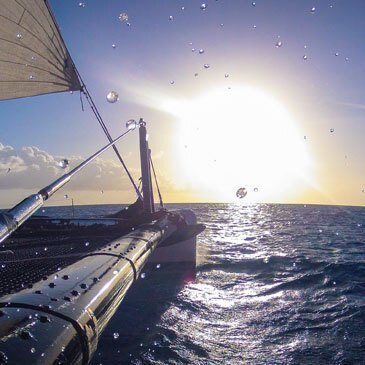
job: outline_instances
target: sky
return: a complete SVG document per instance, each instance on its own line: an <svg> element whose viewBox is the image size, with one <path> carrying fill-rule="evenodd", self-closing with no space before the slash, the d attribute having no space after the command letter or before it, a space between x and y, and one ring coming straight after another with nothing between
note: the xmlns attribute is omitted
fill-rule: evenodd
<svg viewBox="0 0 365 365"><path fill-rule="evenodd" d="M146 119L152 156L165 202L219 202L365 205L365 119L364 73L365 53L365 24L363 20L365 2L356 0L259 0L254 2L243 0L211 0L204 2L193 0L87 0L83 2L70 0L50 0L51 5L69 51L113 137L125 132L125 121L142 118ZM84 99L84 112L81 107L80 93L62 93L1 102L0 167L0 205L6 209L65 173L58 165L59 160L67 158L72 168L105 144L107 140ZM78 204L126 203L135 200L135 193L113 153L107 152L53 198L50 205L68 205L71 198ZM138 130L126 136L118 146L136 182L139 176ZM110 104L105 97L112 90L119 94L118 102ZM241 199L236 196L238 188L244 188L247 195ZM127 14L128 20L119 20L121 13Z"/></svg>

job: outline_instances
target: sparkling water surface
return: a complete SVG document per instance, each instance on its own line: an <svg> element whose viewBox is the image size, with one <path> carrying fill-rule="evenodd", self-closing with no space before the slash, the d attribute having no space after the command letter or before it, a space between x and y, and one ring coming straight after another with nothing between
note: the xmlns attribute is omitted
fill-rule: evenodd
<svg viewBox="0 0 365 365"><path fill-rule="evenodd" d="M184 286L177 288L171 280L171 269L163 266L146 273L144 280L139 280L120 307L100 339L98 349L93 358L93 364L365 364L365 208L355 207L284 205L193 204L189 205L173 205L168 208L191 208L196 212L199 221L206 224L207 228L198 238L198 267L196 280L187 280ZM76 207L86 215L95 215L117 210L115 206Z"/></svg>

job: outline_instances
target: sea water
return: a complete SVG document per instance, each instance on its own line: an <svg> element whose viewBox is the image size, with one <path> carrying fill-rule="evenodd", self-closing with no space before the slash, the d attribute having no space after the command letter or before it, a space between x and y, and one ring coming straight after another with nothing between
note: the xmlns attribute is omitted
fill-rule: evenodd
<svg viewBox="0 0 365 365"><path fill-rule="evenodd" d="M191 208L208 228L198 237L198 259L197 276L177 287L172 281L168 265L161 265L148 272L122 304L99 340L99 345L93 359L93 364L300 364L365 364L365 208L358 207L282 205L194 204L190 205L174 205L169 208ZM76 207L87 216L116 211L115 206Z"/></svg>

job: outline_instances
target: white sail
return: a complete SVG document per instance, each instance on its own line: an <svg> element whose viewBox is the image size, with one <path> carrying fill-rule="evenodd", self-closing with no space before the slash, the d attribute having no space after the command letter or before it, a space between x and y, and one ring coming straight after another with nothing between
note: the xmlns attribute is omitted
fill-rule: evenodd
<svg viewBox="0 0 365 365"><path fill-rule="evenodd" d="M0 0L0 100L11 99L50 93L76 90L80 90L81 86L72 61L55 22L48 4L46 0Z"/></svg>

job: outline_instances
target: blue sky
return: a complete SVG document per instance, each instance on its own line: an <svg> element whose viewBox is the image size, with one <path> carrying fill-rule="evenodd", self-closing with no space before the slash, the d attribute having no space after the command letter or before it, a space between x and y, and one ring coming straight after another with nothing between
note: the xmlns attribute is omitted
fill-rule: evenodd
<svg viewBox="0 0 365 365"><path fill-rule="evenodd" d="M228 91L245 87L259 90L278 101L291 116L292 121L302 137L298 144L304 144L312 166L298 192L292 185L292 193L265 194L265 181L254 181L261 188L258 195L251 194L253 201L305 202L365 205L365 173L363 165L365 124L364 119L365 103L364 96L365 24L363 20L365 2L352 0L342 1L321 1L259 0L252 6L252 1L236 0L206 0L206 10L199 9L203 2L191 0L145 0L107 1L85 0L85 7L79 7L79 1L52 0L51 4L66 43L80 73L114 136L122 132L126 121L143 117L148 121L151 144L161 170L169 201L213 201L235 199L235 187L250 186L250 176L244 175L246 181L224 172L235 184L219 189L214 185L215 173L219 174L219 167L206 169L207 181L195 184L190 177L189 162L184 165L185 175L178 168L184 161L177 144L189 145L189 141L181 141L181 126L185 123L184 118L165 106L173 99L175 103L198 100L200 96L217 89ZM52 156L85 157L104 144L106 140L89 110L81 111L79 93L74 92L2 102L1 143L18 151L25 146L35 146ZM129 157L130 168L137 170L138 158L135 138L128 136L120 150ZM211 120L207 128L222 128L222 139L238 130L231 120ZM111 187L113 193L103 198L105 202L129 200L133 196L117 197L118 185ZM98 188L89 188L79 183L73 193L86 201L85 195ZM120 100L115 104L108 104L104 97L111 89L119 92ZM7 204L15 200L19 192L10 193L9 185L4 184ZM130 26L117 19L120 13L128 13ZM258 146L269 155L275 143ZM227 148L229 143L216 140L216 149ZM245 156L229 162L235 170ZM201 158L199 162L203 175L208 162ZM209 147L205 148L202 141L200 155L209 154ZM242 131L250 133L250 121ZM112 153L108 153L104 159L113 159ZM238 148L235 157L244 152ZM24 191L31 191L24 182ZM265 99L261 107L265 110Z"/></svg>

